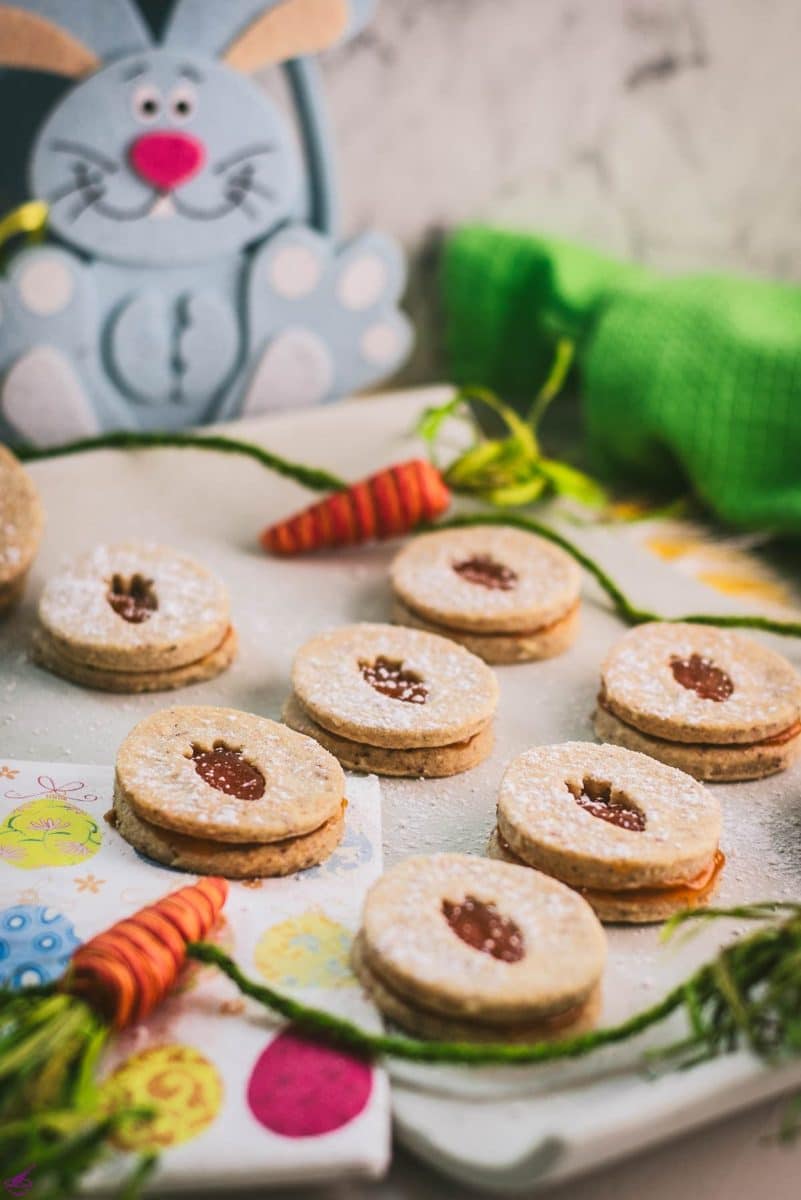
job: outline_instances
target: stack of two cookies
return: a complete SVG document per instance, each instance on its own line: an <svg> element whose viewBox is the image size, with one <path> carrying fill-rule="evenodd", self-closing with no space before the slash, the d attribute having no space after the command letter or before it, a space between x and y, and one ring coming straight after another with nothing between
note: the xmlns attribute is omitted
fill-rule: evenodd
<svg viewBox="0 0 801 1200"><path fill-rule="evenodd" d="M457 774L476 765L489 755L493 742L493 721L499 690L493 672L477 657L446 639L420 631L379 624L358 624L318 636L302 647L295 658L292 675L294 693L285 706L282 719L292 728L315 739L348 768L384 775L408 777L439 777Z"/></svg>
<svg viewBox="0 0 801 1200"><path fill-rule="evenodd" d="M137 852L173 868L234 879L285 875L313 866L327 858L339 843L344 829L345 777L337 761L313 741L267 719L228 708L183 707L161 711L140 722L124 741L117 756L112 823Z"/></svg>
<svg viewBox="0 0 801 1200"><path fill-rule="evenodd" d="M40 544L44 521L43 508L33 481L10 451L0 445L0 617L10 610L22 594L28 572Z"/></svg>
<svg viewBox="0 0 801 1200"><path fill-rule="evenodd" d="M353 945L352 965L366 991L387 1018L418 1036L469 1041L532 1041L578 1033L591 1027L597 1018L606 949L604 932L587 902L564 885L530 869L471 856L447 853L407 859L387 872L372 886L364 904L362 927Z"/></svg>
<svg viewBox="0 0 801 1200"><path fill-rule="evenodd" d="M579 626L580 572L575 562L557 546L535 535L514 528L477 526L436 532L417 537L400 551L391 567L395 620L401 625L419 628L452 638L491 665L540 660L561 654L575 641Z"/></svg>
<svg viewBox="0 0 801 1200"><path fill-rule="evenodd" d="M226 586L201 564L164 546L132 542L115 545L102 545L72 561L48 581L41 598L33 647L34 660L51 672L81 685L106 691L136 693L166 690L213 678L227 668L236 656L237 638L230 619L229 602Z"/></svg>
<svg viewBox="0 0 801 1200"><path fill-rule="evenodd" d="M614 746L578 742L527 750L509 764L502 781L497 804L497 827L490 840L489 855L548 874L580 892L603 922L638 924L664 921L682 909L705 906L718 887L726 856L720 851L721 809L717 798L693 777L645 755Z"/></svg>
<svg viewBox="0 0 801 1200"><path fill-rule="evenodd" d="M801 677L789 661L746 635L730 630L694 624L654 622L629 631L610 651L602 667L600 692L594 719L596 734L606 741L641 752L703 780L722 782L760 779L786 769L801 756Z"/></svg>

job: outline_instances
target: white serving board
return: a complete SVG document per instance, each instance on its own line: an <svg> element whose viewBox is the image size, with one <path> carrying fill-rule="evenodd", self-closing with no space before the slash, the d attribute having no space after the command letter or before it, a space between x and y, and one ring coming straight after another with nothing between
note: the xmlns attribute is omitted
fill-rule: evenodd
<svg viewBox="0 0 801 1200"><path fill-rule="evenodd" d="M184 451L160 451L128 456L110 452L34 465L49 513L48 531L26 604L0 632L0 747L13 757L106 762L136 719L173 699L228 704L276 717L285 696L293 650L319 629L355 620L386 620L390 609L385 570L394 550L387 546L333 553L287 563L265 557L255 542L261 526L309 501L308 493L246 461ZM416 1153L455 1178L498 1189L521 1190L582 1171L789 1087L801 1079L801 1068L774 1074L745 1057L653 1082L630 1070L629 1050L608 1056L596 1066L532 1072L456 1074L438 1073L396 1068L393 1092L397 1136ZM108 698L49 678L26 662L34 596L62 556L98 541L127 536L154 537L198 555L227 579L244 650L234 668L221 678L171 697ZM496 791L505 762L529 745L593 738L589 718L597 688L599 661L624 629L588 581L581 638L568 654L550 662L498 669L501 688L497 746L492 758L468 775L440 781L383 781L384 858L389 864L412 853L449 849L482 853L492 826ZM419 410L449 394L442 389L372 399L228 429L287 455L354 479L421 451L409 434ZM724 847L729 857L720 894L721 903L797 897L801 878L801 768L769 781L718 788L724 807ZM603 1023L615 1021L652 1002L735 932L730 925L711 928L690 943L663 948L656 929L611 930ZM598 557L639 604L672 616L688 611L734 611L736 606L644 552L624 530L569 529L565 531ZM770 640L801 668L801 646L794 641ZM504 1101L509 1088L524 1095Z"/></svg>

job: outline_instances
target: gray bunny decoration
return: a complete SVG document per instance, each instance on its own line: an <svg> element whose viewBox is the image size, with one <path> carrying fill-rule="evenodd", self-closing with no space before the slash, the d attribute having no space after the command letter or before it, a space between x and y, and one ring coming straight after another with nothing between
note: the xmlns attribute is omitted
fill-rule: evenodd
<svg viewBox="0 0 801 1200"><path fill-rule="evenodd" d="M0 4L0 65L61 74L75 82L47 116L32 148L29 177L31 195L49 206L47 242L17 251L0 283L0 439L46 446L112 429L167 429L322 402L374 383L401 363L411 344L410 324L396 306L405 281L402 255L393 240L370 231L341 246L333 236L331 168L311 55L353 34L369 16L370 0L174 0L158 46L132 0L17 0L13 6ZM266 64L285 64L299 116L306 172L285 114L248 76Z"/></svg>

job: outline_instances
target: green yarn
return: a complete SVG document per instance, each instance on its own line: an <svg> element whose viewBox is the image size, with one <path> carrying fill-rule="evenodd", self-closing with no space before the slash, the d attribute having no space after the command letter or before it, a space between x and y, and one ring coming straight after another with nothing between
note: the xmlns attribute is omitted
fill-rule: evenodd
<svg viewBox="0 0 801 1200"><path fill-rule="evenodd" d="M237 987L239 991L311 1037L364 1057L471 1066L492 1065L530 1065L585 1057L606 1046L620 1044L659 1024L674 1012L683 1010L689 1022L686 1034L678 1043L670 1043L650 1055L676 1067L688 1067L746 1047L767 1062L776 1063L797 1057L801 1049L801 1012L798 1001L801 990L801 905L789 902L768 902L722 909L683 910L665 925L664 936L668 938L677 927L688 923L705 924L725 917L765 922L756 932L732 942L652 1006L615 1025L556 1040L527 1043L486 1043L434 1041L369 1031L336 1014L312 1006L248 978L223 950L211 943L189 943L188 957L219 968Z"/></svg>
<svg viewBox="0 0 801 1200"><path fill-rule="evenodd" d="M574 543L550 526L519 512L474 512L440 521L421 528L418 532L480 525L511 526L540 536L556 544L572 557L598 584L608 597L616 614L630 626L654 622L668 621L731 628L753 629L788 637L801 637L801 622L780 620L752 614L692 614L669 618L656 612L640 608L632 602L602 567Z"/></svg>
<svg viewBox="0 0 801 1200"><path fill-rule="evenodd" d="M450 371L457 382L495 388L516 401L532 395L559 336L574 338L590 464L612 481L649 492L691 490L719 519L737 526L801 534L801 287L710 274L666 279L557 240L480 228L458 230L446 244L442 277Z"/></svg>
<svg viewBox="0 0 801 1200"><path fill-rule="evenodd" d="M160 448L175 448L212 451L249 457L264 467L282 476L292 479L313 491L338 491L347 487L347 483L329 472L285 459L255 444L225 436L161 431L149 432L117 431L50 447L36 447L28 445L18 445L11 448L21 462L31 462L106 449L130 450Z"/></svg>

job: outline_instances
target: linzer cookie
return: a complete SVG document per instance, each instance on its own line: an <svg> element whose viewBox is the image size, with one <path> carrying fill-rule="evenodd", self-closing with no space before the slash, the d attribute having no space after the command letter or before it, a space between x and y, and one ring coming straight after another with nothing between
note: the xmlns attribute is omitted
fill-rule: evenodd
<svg viewBox="0 0 801 1200"><path fill-rule="evenodd" d="M163 546L135 542L100 546L78 558L47 583L40 602L33 648L34 660L52 672L84 686L110 691L135 693L168 690L215 677L229 666L236 653L236 636L230 621L228 594L223 584L207 569L190 558Z"/></svg>
<svg viewBox="0 0 801 1200"><path fill-rule="evenodd" d="M498 697L497 682L491 670L478 658L450 641L424 632L381 624L358 624L315 637L298 651L292 671L294 694L284 707L283 720L293 728L316 739L348 768L380 774L411 777L452 775L473 767L490 753L493 739L492 724Z"/></svg>
<svg viewBox="0 0 801 1200"><path fill-rule="evenodd" d="M588 904L578 894L556 881L531 869L467 855L445 853L407 859L387 872L371 887L364 905L362 928L354 943L352 961L357 975L380 1010L395 1023L422 1037L476 1041L533 1041L572 1034L592 1027L597 1017L606 951L605 934Z"/></svg>
<svg viewBox="0 0 801 1200"><path fill-rule="evenodd" d="M556 546L538 536L512 528L477 526L431 533L415 538L398 554L391 567L391 580L395 595L394 618L399 624L423 629L451 638L494 665L549 658L564 652L573 642L578 632L580 573L572 559Z"/></svg>
<svg viewBox="0 0 801 1200"><path fill-rule="evenodd" d="M594 719L596 733L603 740L643 752L709 782L757 779L782 771L801 753L801 678L787 660L745 635L720 628L682 623L652 623L630 630L611 651L602 666L601 687Z"/></svg>
<svg viewBox="0 0 801 1200"><path fill-rule="evenodd" d="M568 743L528 750L511 762L502 779L497 808L497 828L491 841L490 854L508 861L527 864L560 880L581 892L604 922L643 923L665 920L680 909L704 905L715 892L724 862L719 846L721 816L719 803L709 790L689 775L642 755L616 746Z"/></svg>
<svg viewBox="0 0 801 1200"><path fill-rule="evenodd" d="M10 451L0 445L0 617L10 610L22 594L29 569L40 544L44 521L43 509L34 482Z"/></svg>
<svg viewBox="0 0 801 1200"><path fill-rule="evenodd" d="M264 718L230 709L205 707L181 707L158 712L139 723L122 743L117 758L112 819L122 836L140 852L171 867L201 874L214 873L233 878L285 875L319 863L328 857L343 836L345 780L338 762L312 740Z"/></svg>

